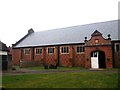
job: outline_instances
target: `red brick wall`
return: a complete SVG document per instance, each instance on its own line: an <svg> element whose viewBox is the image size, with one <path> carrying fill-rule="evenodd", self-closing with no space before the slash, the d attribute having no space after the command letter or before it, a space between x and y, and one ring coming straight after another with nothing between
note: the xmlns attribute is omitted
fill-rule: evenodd
<svg viewBox="0 0 120 90"><path fill-rule="evenodd" d="M40 54L36 54L36 47L34 50L34 59L35 61L39 61L43 59L44 57L43 58L44 53L44 49L42 49L42 53Z"/></svg>
<svg viewBox="0 0 120 90"><path fill-rule="evenodd" d="M77 53L76 51L76 47L78 46L74 46L74 62L75 66L79 66L84 67L85 65L85 53L84 52L80 53Z"/></svg>
<svg viewBox="0 0 120 90"><path fill-rule="evenodd" d="M72 66L72 58L73 60L72 55L72 46L66 46L64 47L68 47L69 51L69 53L63 53L61 52L61 48L65 46L61 46L60 49L60 62L61 66Z"/></svg>
<svg viewBox="0 0 120 90"><path fill-rule="evenodd" d="M54 54L48 54L48 48L50 47L46 47L42 48L43 52L42 50L42 54L38 54L37 56L36 52L36 48L34 48L34 59L32 59L32 48L30 48L30 53L29 55L25 55L24 53L24 49L28 49L26 48L22 49L22 53L20 49L13 49L13 52L17 51L16 52L18 53L14 53L13 58L14 62L18 63L18 60L22 59L21 60L29 61L33 60L34 61L38 61L42 60L44 61L40 63L46 62L44 63L49 64L57 64L58 60L58 46L55 46L54 49ZM69 53L67 54L62 54L61 52L61 47L65 47L64 46L60 46L59 50L60 50L59 54L60 56L59 55L60 65L63 66L80 66L84 67L84 63L85 57L84 53L78 54L76 52L76 47L78 46L72 45L67 46L69 47Z"/></svg>
<svg viewBox="0 0 120 90"><path fill-rule="evenodd" d="M91 68L91 53L94 51L99 50L104 52L105 54L105 56L106 60L105 58L106 62L106 68L112 68L112 50L111 46L99 46L96 50L96 47L86 47L85 56L85 67L87 68ZM109 59L109 60L108 61L108 59Z"/></svg>
<svg viewBox="0 0 120 90"><path fill-rule="evenodd" d="M120 42L118 42L113 45L115 45L114 48L114 60L115 66L116 68L120 68ZM116 51L116 44L119 45L119 51Z"/></svg>
<svg viewBox="0 0 120 90"><path fill-rule="evenodd" d="M86 45L85 50L85 67L87 68L91 68L91 52L96 51L103 51L105 54L105 56L106 68L112 68L113 67L112 58L112 50L111 41L106 39L106 40L101 36L96 36L92 37L87 43L86 41L85 47ZM99 42L97 44L95 43L95 39L99 39ZM107 45L108 44L110 45ZM97 46L98 45L100 46Z"/></svg>
<svg viewBox="0 0 120 90"><path fill-rule="evenodd" d="M62 66L79 66L84 67L84 63L85 57L84 53L79 53L81 54L76 53L76 47L78 46L74 45L70 45L68 46L69 48L69 54L62 54L60 51L60 61ZM60 48L61 51L61 47L63 47L62 45Z"/></svg>
<svg viewBox="0 0 120 90"><path fill-rule="evenodd" d="M13 49L12 52L12 63L16 65L19 65L19 61L21 58L21 50L19 49Z"/></svg>
<svg viewBox="0 0 120 90"><path fill-rule="evenodd" d="M56 65L57 63L57 59L58 61L57 56L57 47L46 47L45 50L44 55L45 53L44 59L45 57L45 61L49 66L51 64ZM54 53L50 54L52 53L49 54L48 51L48 48L54 48Z"/></svg>
<svg viewBox="0 0 120 90"><path fill-rule="evenodd" d="M28 48L24 48L22 52L22 60L30 61L31 60L31 56L32 48ZM30 49L30 54L26 55L24 54L24 50L26 49Z"/></svg>
<svg viewBox="0 0 120 90"><path fill-rule="evenodd" d="M106 44L110 44L112 42L110 40L106 40L101 36L93 36L95 37L91 37L91 38L87 43L86 41L86 45L96 45L95 40L98 39L99 40L97 44L101 44L99 45Z"/></svg>

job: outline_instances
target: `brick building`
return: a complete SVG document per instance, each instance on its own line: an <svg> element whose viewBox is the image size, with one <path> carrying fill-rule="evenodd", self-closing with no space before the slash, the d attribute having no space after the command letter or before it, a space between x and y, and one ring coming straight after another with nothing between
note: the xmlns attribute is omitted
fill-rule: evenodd
<svg viewBox="0 0 120 90"><path fill-rule="evenodd" d="M14 44L13 45L12 55L13 63L14 64L22 66L41 65L45 64L48 65L68 66L69 67L76 66L88 68L107 68L120 67L120 48L119 50L120 44L120 39L118 38L119 32L118 27L119 25L118 20L113 20L115 21L111 21L82 25L76 26L58 29L50 30L46 31L34 32L33 29L28 30L28 35L27 33L24 37Z"/></svg>
<svg viewBox="0 0 120 90"><path fill-rule="evenodd" d="M7 70L12 68L12 61L11 56L10 56L8 47L7 47L5 43L4 45L4 43L0 41L0 70Z"/></svg>

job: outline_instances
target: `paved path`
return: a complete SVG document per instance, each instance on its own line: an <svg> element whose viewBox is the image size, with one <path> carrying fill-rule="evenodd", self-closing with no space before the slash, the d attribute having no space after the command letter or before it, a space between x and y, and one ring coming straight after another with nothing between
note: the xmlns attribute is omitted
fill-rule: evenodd
<svg viewBox="0 0 120 90"><path fill-rule="evenodd" d="M56 73L60 72L58 73L62 72L60 73L65 72L98 72L111 73L118 73L118 70L117 69L113 70L99 69L100 70L96 69L98 70L94 69L89 69L75 70L59 70L55 69L41 70L35 70L25 69L21 68L23 69L11 70L5 71L1 74L4 76L9 75L17 75L30 74L43 74L52 73Z"/></svg>

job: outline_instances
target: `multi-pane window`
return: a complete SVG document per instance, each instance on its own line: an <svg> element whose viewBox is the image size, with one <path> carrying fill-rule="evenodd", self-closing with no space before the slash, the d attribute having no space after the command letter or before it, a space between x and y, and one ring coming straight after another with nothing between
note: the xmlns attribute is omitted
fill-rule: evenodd
<svg viewBox="0 0 120 90"><path fill-rule="evenodd" d="M30 49L24 49L24 53L25 55L29 55L30 53Z"/></svg>
<svg viewBox="0 0 120 90"><path fill-rule="evenodd" d="M119 48L119 44L116 44L116 52L119 52L120 46Z"/></svg>
<svg viewBox="0 0 120 90"><path fill-rule="evenodd" d="M81 53L85 51L84 46L77 46L76 51L77 53Z"/></svg>
<svg viewBox="0 0 120 90"><path fill-rule="evenodd" d="M42 48L36 48L36 54L42 54Z"/></svg>
<svg viewBox="0 0 120 90"><path fill-rule="evenodd" d="M48 48L48 52L49 54L53 54L54 52L54 48Z"/></svg>
<svg viewBox="0 0 120 90"><path fill-rule="evenodd" d="M67 47L62 47L61 49L61 53L69 53L69 48Z"/></svg>

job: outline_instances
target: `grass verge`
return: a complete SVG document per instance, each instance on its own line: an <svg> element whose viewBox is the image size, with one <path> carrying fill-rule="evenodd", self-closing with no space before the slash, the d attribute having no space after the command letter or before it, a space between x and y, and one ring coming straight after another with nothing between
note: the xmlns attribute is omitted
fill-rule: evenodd
<svg viewBox="0 0 120 90"><path fill-rule="evenodd" d="M57 72L59 73L49 74L38 74L24 75L8 76L3 76L3 77L2 81L3 80L2 84L3 82L3 87L6 88L22 88L20 87L25 88L117 88L118 86L118 75L117 73L113 73L91 72Z"/></svg>

